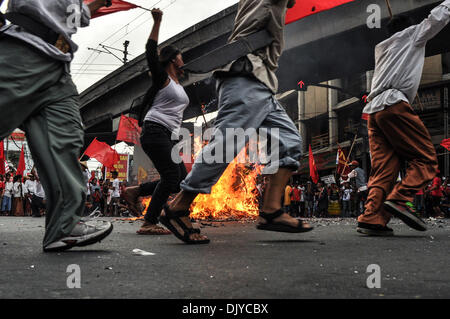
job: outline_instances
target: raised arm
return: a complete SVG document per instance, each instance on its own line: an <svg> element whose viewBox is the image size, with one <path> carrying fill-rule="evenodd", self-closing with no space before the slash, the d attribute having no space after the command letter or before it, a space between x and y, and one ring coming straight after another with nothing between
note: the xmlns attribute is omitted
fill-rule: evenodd
<svg viewBox="0 0 450 319"><path fill-rule="evenodd" d="M446 0L431 11L430 15L417 26L414 33L414 41L416 46L425 46L427 42L439 33L450 21L450 0Z"/></svg>
<svg viewBox="0 0 450 319"><path fill-rule="evenodd" d="M159 61L157 50L159 34L160 27L162 19L163 12L158 9L153 9L152 14L154 22L146 47L146 56L150 72L151 72L152 76L153 83L159 86L164 86L168 79L168 76L164 69Z"/></svg>

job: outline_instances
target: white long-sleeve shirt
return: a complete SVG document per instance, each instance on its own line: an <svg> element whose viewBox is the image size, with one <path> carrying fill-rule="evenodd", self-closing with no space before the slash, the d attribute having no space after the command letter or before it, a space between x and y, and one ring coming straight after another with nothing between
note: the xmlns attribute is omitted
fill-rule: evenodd
<svg viewBox="0 0 450 319"><path fill-rule="evenodd" d="M38 37L25 31L21 27L14 25L10 26L6 25L0 28L0 31L7 29L5 34L19 39L30 44L48 56L55 59L67 62L71 61L73 57L73 53L77 51L78 47L71 39L71 36L77 32L77 27L75 22L80 21L79 26L84 27L89 25L91 14L87 5L81 0L10 0L8 4L8 8L7 12L14 12L24 14L37 21L64 37L70 46L72 52L64 53L57 48Z"/></svg>
<svg viewBox="0 0 450 319"><path fill-rule="evenodd" d="M417 94L421 79L425 60L425 51L426 43L439 33L450 21L450 0L446 0L432 10L428 18L420 23L395 34L388 39L378 44L375 49L375 60L376 64L373 79L371 92L368 98L369 102L364 109L363 113L371 114L384 110L385 107L396 104L402 101L412 104Z"/></svg>

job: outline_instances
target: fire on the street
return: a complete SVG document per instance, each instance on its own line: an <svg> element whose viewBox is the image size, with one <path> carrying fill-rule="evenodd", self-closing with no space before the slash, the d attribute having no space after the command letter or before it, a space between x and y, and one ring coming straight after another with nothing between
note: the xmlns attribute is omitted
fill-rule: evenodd
<svg viewBox="0 0 450 319"><path fill-rule="evenodd" d="M194 201L191 207L191 217L195 219L224 220L233 220L246 218L251 219L256 219L258 215L258 191L256 187L256 179L260 172L262 167L259 165L251 164L242 160L246 158L247 149L243 149L239 155L229 165L217 183L212 188L211 194L200 194Z"/></svg>

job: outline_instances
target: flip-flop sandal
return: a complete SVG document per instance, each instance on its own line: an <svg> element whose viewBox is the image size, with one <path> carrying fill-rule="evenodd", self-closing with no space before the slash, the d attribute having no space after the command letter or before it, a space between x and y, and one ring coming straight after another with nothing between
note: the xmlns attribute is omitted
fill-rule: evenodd
<svg viewBox="0 0 450 319"><path fill-rule="evenodd" d="M145 229L147 230L142 229L142 228L135 232L138 234L141 235L168 235L172 234L171 231L159 226L157 226L152 229Z"/></svg>
<svg viewBox="0 0 450 319"><path fill-rule="evenodd" d="M295 227L281 223L272 221L276 218L285 213L281 210L279 210L274 213L269 214L262 212L258 213L260 217L266 220L266 223L260 223L257 225L257 229L262 230L279 232L294 233L302 233L311 231L314 227L305 227L303 221L299 219L299 224Z"/></svg>
<svg viewBox="0 0 450 319"><path fill-rule="evenodd" d="M358 222L357 232L367 235L372 236L394 236L393 231L390 227L374 224L370 224L366 223Z"/></svg>
<svg viewBox="0 0 450 319"><path fill-rule="evenodd" d="M427 229L425 222L411 212L407 206L401 205L395 201L384 201L384 208L394 216L401 220L410 227L416 230L421 231L426 231Z"/></svg>
<svg viewBox="0 0 450 319"><path fill-rule="evenodd" d="M164 208L165 215L161 215L158 220L166 227L179 239L188 244L207 244L211 241L209 239L201 240L194 240L190 239L190 234L200 234L200 229L191 228L187 227L185 223L179 218L189 216L189 211L181 211L173 212L169 209L167 205L165 205ZM175 221L183 230L184 234L181 234L175 226L171 222L171 220Z"/></svg>

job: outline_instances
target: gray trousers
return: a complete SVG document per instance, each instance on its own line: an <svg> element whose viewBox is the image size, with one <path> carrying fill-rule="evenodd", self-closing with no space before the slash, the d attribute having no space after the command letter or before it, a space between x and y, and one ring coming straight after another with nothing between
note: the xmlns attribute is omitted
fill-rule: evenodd
<svg viewBox="0 0 450 319"><path fill-rule="evenodd" d="M230 128L246 130L250 128L258 129L266 128L270 137L270 130L275 128L279 130L279 157L272 160L271 164L280 167L287 167L296 170L299 166L299 160L302 154L302 141L297 128L268 88L263 84L255 79L247 77L230 77L217 80L218 102L218 114L216 120L212 139L208 145L204 147L194 163L191 171L179 187L186 191L200 193L210 193L213 185L218 181L230 162L225 159L225 155L221 162L215 161L211 163L204 161L204 155L214 153L215 149L223 148L223 155L228 150L232 149L236 155L244 148L246 141L227 138L226 129Z"/></svg>
<svg viewBox="0 0 450 319"><path fill-rule="evenodd" d="M84 209L85 199L85 184L81 168L78 160L83 142L83 132L79 110L78 94L69 74L65 73L64 63L49 58L24 42L5 36L0 36L0 139L6 138L17 126L25 131L30 150L47 198L46 223L46 229L44 239L45 246L69 234L79 220Z"/></svg>

